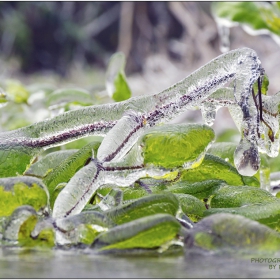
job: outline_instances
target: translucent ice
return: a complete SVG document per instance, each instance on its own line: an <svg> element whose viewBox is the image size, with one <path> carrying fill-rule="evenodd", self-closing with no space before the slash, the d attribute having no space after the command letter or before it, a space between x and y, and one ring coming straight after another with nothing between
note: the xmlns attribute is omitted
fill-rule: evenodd
<svg viewBox="0 0 280 280"><path fill-rule="evenodd" d="M246 176L252 176L258 171L260 164L260 160L258 151L257 146L250 142L245 139L242 139L237 147L235 151L234 158L234 162L236 167L241 175Z"/></svg>

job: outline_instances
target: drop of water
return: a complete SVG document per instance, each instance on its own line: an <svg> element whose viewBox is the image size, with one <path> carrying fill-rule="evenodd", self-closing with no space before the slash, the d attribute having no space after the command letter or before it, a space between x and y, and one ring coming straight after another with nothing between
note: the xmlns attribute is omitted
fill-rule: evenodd
<svg viewBox="0 0 280 280"><path fill-rule="evenodd" d="M258 151L257 146L252 143L248 141L244 138L240 142L235 151L234 156L234 163L239 173L244 176L253 176L258 170L260 166L260 159Z"/></svg>

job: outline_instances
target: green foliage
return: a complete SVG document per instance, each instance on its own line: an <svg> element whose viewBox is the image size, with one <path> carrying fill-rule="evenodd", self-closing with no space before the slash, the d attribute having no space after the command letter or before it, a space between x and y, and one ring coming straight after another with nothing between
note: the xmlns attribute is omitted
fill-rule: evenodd
<svg viewBox="0 0 280 280"><path fill-rule="evenodd" d="M19 174L23 174L26 169L29 165L34 157L34 153L32 150L28 151L29 150L23 151L22 149L18 149L14 149L0 150L0 177L8 177L15 176Z"/></svg>
<svg viewBox="0 0 280 280"><path fill-rule="evenodd" d="M171 168L183 166L194 168L200 164L203 158L206 148L215 138L214 131L209 127L205 125L200 125L196 124L192 125L185 125L184 124L171 126L167 125L153 128L142 137L141 141L143 148L144 164L152 164L156 166L160 166L166 168Z"/></svg>
<svg viewBox="0 0 280 280"><path fill-rule="evenodd" d="M212 12L215 17L221 20L226 20L232 23L237 23L245 26L256 32L264 30L274 35L280 36L280 19L279 14L280 10L277 4L272 2L271 4L267 2L212 2Z"/></svg>
<svg viewBox="0 0 280 280"><path fill-rule="evenodd" d="M99 250L121 249L138 248L154 248L158 247L162 245L166 242L172 240L180 230L180 224L175 218L170 215L166 214L158 214L138 219L113 228L106 232L99 235L93 244L94 248L99 248Z"/></svg>
<svg viewBox="0 0 280 280"><path fill-rule="evenodd" d="M256 222L238 215L224 214L215 214L200 221L189 234L189 242L187 245L191 248L198 247L207 250L219 250L242 253L246 253L254 251L263 252L277 252L280 247L280 235L276 232L269 228Z"/></svg>
<svg viewBox="0 0 280 280"><path fill-rule="evenodd" d="M60 165L62 161L63 161L70 156L74 154L74 153L78 151L74 149L70 150L63 150L50 153L45 156L31 165L25 172L24 175L40 177L41 178L45 177L45 176L59 165Z"/></svg>
<svg viewBox="0 0 280 280"><path fill-rule="evenodd" d="M29 91L27 90L25 86L20 83L19 81L15 80L8 80L6 83L6 92L8 96L9 99L16 103L26 103L30 95Z"/></svg>
<svg viewBox="0 0 280 280"><path fill-rule="evenodd" d="M33 207L37 211L44 208L48 206L48 196L45 189L40 185L38 180L34 178L15 177L15 178L0 179L0 216L7 216L11 215L14 210L18 207L24 205L29 205Z"/></svg>
<svg viewBox="0 0 280 280"><path fill-rule="evenodd" d="M182 171L181 180L193 183L212 179L217 180L222 180L226 182L230 185L234 185L239 186L244 185L248 183L253 186L259 186L259 183L257 179L252 177L244 183L244 176L241 176L235 168L230 164L224 160L214 155L206 154L204 159L200 166L196 168Z"/></svg>
<svg viewBox="0 0 280 280"><path fill-rule="evenodd" d="M176 196L179 200L181 209L185 215L186 214L193 222L196 222L201 219L206 208L205 207L204 203L203 203L197 198L193 196L188 194L183 194L180 193L176 194Z"/></svg>
<svg viewBox="0 0 280 280"><path fill-rule="evenodd" d="M31 237L31 233L35 226L37 222L37 217L33 216L31 216L25 221L24 221L19 230L18 237L19 245L25 247L34 247L36 246L42 248L42 247L49 248L53 247L55 244L55 235L52 229L45 229L41 231L36 239L35 239Z"/></svg>
<svg viewBox="0 0 280 280"><path fill-rule="evenodd" d="M115 53L110 59L110 60L106 74L106 88L109 95L111 97L116 101L122 101L127 99L131 97L131 91L127 82L124 70L125 66L125 56L124 54L119 52L120 53Z"/></svg>
<svg viewBox="0 0 280 280"><path fill-rule="evenodd" d="M125 223L147 216L161 213L170 214L175 216L179 206L178 200L176 198L172 193L166 193L162 194L157 194L146 196L128 204L111 209L113 210L108 210L106 213L109 218L117 224L121 224Z"/></svg>
<svg viewBox="0 0 280 280"><path fill-rule="evenodd" d="M98 150L103 138L87 137L44 151L45 147L29 148L37 139L47 137L51 138L55 133L41 122L22 129L16 132L4 132L1 136L6 139L21 137L26 137L29 141L28 145L13 144L0 147L0 232L8 244L15 244L24 247L53 247L58 240L68 246L83 244L91 247L99 253L105 252L146 249L162 251L171 244L178 243L185 238L187 247L198 247L208 250L235 249L279 251L280 211L279 197L259 188L262 178L259 173L251 177L241 176L234 166L235 143L227 142L214 143L215 135L213 129L206 125L167 124L146 130L123 159L113 162L98 162ZM8 115L11 123L18 117L17 112L22 110L22 122L29 121L25 111L30 110L41 109L49 116L64 111L71 111L77 106L85 106L97 103L91 92L76 88L60 89L47 85L35 84L27 87L16 81L8 81L5 85L6 94L0 95L0 103L7 104L3 109ZM111 58L106 75L106 85L108 93L116 101L121 101L130 97L131 93L124 74L125 58L123 54L117 53ZM81 185L89 192L92 185L98 174L96 189L86 199L84 193L79 199L89 203L77 214L56 218L54 204L58 195L63 194L69 181L73 190L79 192ZM67 130L69 116L75 116L75 112L68 112L53 120L53 125L67 124L61 128ZM130 172L141 172L139 178L127 184L113 181L116 173L121 178L129 178ZM86 125L95 122L96 112L91 107L82 109L82 119L87 113ZM112 122L117 121L125 111L118 103L109 108L117 108L112 115ZM269 176L269 161L262 155L261 172ZM265 75L261 94L267 94L268 79ZM107 111L101 111L100 120L106 122ZM79 202L74 193L69 192L70 199ZM103 185L107 174L112 177L107 185ZM71 180L79 170L83 177ZM53 213L48 213L49 204L53 209ZM227 4L212 4L220 7ZM274 170L278 170L274 159ZM54 217L45 217L46 213ZM77 118L76 126L81 121ZM186 230L187 225L193 225ZM254 89L257 94L256 83Z"/></svg>

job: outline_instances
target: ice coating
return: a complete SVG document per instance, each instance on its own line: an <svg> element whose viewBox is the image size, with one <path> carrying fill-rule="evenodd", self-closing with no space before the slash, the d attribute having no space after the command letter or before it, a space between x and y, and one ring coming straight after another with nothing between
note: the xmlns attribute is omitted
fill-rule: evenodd
<svg viewBox="0 0 280 280"><path fill-rule="evenodd" d="M252 83L258 78L260 70L260 63L255 52L247 48L241 48L219 56L200 68L180 82L161 92L156 94L132 98L126 101L110 104L91 106L76 110L67 112L50 119L13 131L1 133L0 136L1 150L6 147L17 146L48 149L47 148L60 145L73 140L90 135L106 135L108 132L127 111L131 110L139 114L146 126L151 126L171 120L180 113L194 106L200 106L201 102L211 95L215 91L226 83L234 79L236 80L236 98L240 104L246 109L250 104L242 105L240 102L249 98L249 93Z"/></svg>
<svg viewBox="0 0 280 280"><path fill-rule="evenodd" d="M241 175L252 176L248 174L253 174L253 170L257 170L256 166L246 167L244 165L246 161L249 165L250 161L247 159L249 151L256 150L257 145L258 151L266 154L271 157L275 157L278 155L279 147L279 126L278 105L280 101L280 92L272 96L262 95L262 116L266 124L258 120L258 114L257 117L257 123L252 124L252 118L244 121L243 118L242 110L235 101L234 94L233 96L234 88L232 87L226 87L218 90L201 105L202 107L212 105L216 107L216 109L223 106L227 106L237 127L242 132L242 138L238 150L235 154L235 163L238 170ZM256 142L249 138L249 142L255 147L254 149L248 149L248 138L244 132L249 131L255 124L257 132L255 136ZM244 151L244 156L241 156L240 151ZM259 103L257 108L260 109ZM274 137L274 141L270 140ZM253 159L256 155L252 155ZM251 172L248 171L250 168ZM270 132L269 126L271 128ZM258 159L255 163L259 161ZM270 134L272 134L272 138Z"/></svg>
<svg viewBox="0 0 280 280"><path fill-rule="evenodd" d="M106 137L101 144L98 150L97 159L102 162L106 162L108 161L112 162L120 160L131 148L144 131L144 121L142 116L137 114L132 111L128 111L109 132Z"/></svg>
<svg viewBox="0 0 280 280"><path fill-rule="evenodd" d="M3 235L3 239L9 241L17 243L18 238L18 234L23 223L32 216L37 217L36 211L33 207L26 205L25 206L21 206L16 209L12 214L11 216L7 218L7 222L6 220L5 223Z"/></svg>
<svg viewBox="0 0 280 280"><path fill-rule="evenodd" d="M100 171L95 161L91 161L88 165L81 169L73 176L69 182L65 187L59 194L54 204L53 213L53 218L62 218L70 215L74 215L80 213L88 201L97 189L103 184L102 177L99 173Z"/></svg>
<svg viewBox="0 0 280 280"><path fill-rule="evenodd" d="M125 56L124 54L119 52L120 53L117 53L111 57L110 61L106 74L106 89L110 97L112 97L114 92L115 92L115 85L114 83L117 76L120 72L123 72L124 74L125 60Z"/></svg>
<svg viewBox="0 0 280 280"><path fill-rule="evenodd" d="M240 121L241 141L235 153L235 163L238 170L242 175L253 175L259 168L258 146L265 148L267 139L273 137L266 137L263 141L261 136L265 133L260 124L260 118L258 109L252 97L252 85L263 73L260 62L254 50L247 48L241 48L221 55L200 68L186 78L160 93L134 98L118 103L93 106L65 113L54 118L20 129L0 134L0 151L13 148L44 149L90 135L106 135L99 149L96 160L91 161L88 165L80 170L70 181L59 195L55 203L53 215L57 218L79 213L96 190L107 181L115 183L128 185L140 176L162 174L159 170L145 170L141 166L124 170L115 167L109 170L110 164L120 162L138 139L144 132L146 128L165 123L185 111L194 107L201 107L207 122L211 123L217 108L213 105L216 101L215 96L210 96L230 82L232 82L231 89L225 93L230 95L228 105L238 106L241 113ZM275 125L276 130L271 132L275 135L278 130ZM271 140L271 150L275 150ZM215 100L211 105L211 97ZM106 172L102 172L106 166Z"/></svg>
<svg viewBox="0 0 280 280"><path fill-rule="evenodd" d="M242 139L240 143L237 147L234 154L234 162L236 167L242 175L251 176L252 176L258 171L260 164L260 159L258 151L257 146L250 142L245 139Z"/></svg>

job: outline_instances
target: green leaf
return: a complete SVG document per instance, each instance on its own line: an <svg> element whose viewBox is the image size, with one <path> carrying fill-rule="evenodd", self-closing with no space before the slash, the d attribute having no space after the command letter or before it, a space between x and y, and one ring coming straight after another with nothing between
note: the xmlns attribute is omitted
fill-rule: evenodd
<svg viewBox="0 0 280 280"><path fill-rule="evenodd" d="M43 181L48 188L50 195L50 204L52 208L55 199L54 194L55 189L58 184L68 182L77 171L86 164L86 163L92 156L94 151L95 156L97 151L97 150L101 142L94 141L90 143L78 151L67 158L63 161L44 178Z"/></svg>
<svg viewBox="0 0 280 280"><path fill-rule="evenodd" d="M272 5L266 2L212 2L212 12L215 17L221 20L226 20L233 23L238 23L256 31L265 30L279 36L280 34L280 21L279 12L280 10L278 6L274 4Z"/></svg>
<svg viewBox="0 0 280 280"><path fill-rule="evenodd" d="M274 196L267 191L260 189L252 187L244 186L240 187L230 186L224 186L219 189L215 190L209 202L211 208L204 212L205 216L211 215L215 213L225 213L238 214L251 219L259 222L266 225L279 231L280 229L279 222L280 224L280 199Z"/></svg>
<svg viewBox="0 0 280 280"><path fill-rule="evenodd" d="M6 104L7 106L8 99L7 101L7 96L4 92L2 88L0 88L0 108L5 106Z"/></svg>
<svg viewBox="0 0 280 280"><path fill-rule="evenodd" d="M121 224L129 222L143 217L160 213L170 214L175 216L179 206L179 203L177 199L173 194L169 193L165 193L163 194L156 194L143 197L132 202L128 204L122 205L109 210L105 212L108 217L117 224Z"/></svg>
<svg viewBox="0 0 280 280"><path fill-rule="evenodd" d="M6 92L9 98L10 99L16 103L27 103L30 93L19 81L15 80L7 80L6 85Z"/></svg>
<svg viewBox="0 0 280 280"><path fill-rule="evenodd" d="M70 156L77 152L77 150L73 149L71 150L66 150L56 151L48 154L44 157L30 166L25 172L24 175L34 176L43 178L44 177L50 172L54 169L63 161Z"/></svg>
<svg viewBox="0 0 280 280"><path fill-rule="evenodd" d="M14 148L11 147L6 149L0 150L0 177L10 177L15 176L19 174L23 174L24 172L32 161L36 153L36 150L28 149L29 148L25 149L18 147Z"/></svg>
<svg viewBox="0 0 280 280"><path fill-rule="evenodd" d="M17 244L18 242L19 236L19 232L23 223L31 218L32 218L32 221L37 221L37 215L35 210L32 206L24 205L16 208L9 217L5 218L6 219L2 222L3 232L3 239L7 241L9 245L12 241L12 244Z"/></svg>
<svg viewBox="0 0 280 280"><path fill-rule="evenodd" d="M124 73L125 63L125 56L123 53L119 52L113 55L110 59L110 60L106 74L106 88L109 95L111 97L117 102L125 100L130 98L131 96L131 91L126 80L125 71Z"/></svg>
<svg viewBox="0 0 280 280"><path fill-rule="evenodd" d="M209 202L211 208L236 207L248 206L251 204L267 204L273 202L280 202L280 200L272 195L271 193L265 190L254 187L246 186L239 187L237 186L228 186L224 185L217 189L212 193L211 199Z"/></svg>
<svg viewBox="0 0 280 280"><path fill-rule="evenodd" d="M37 246L41 248L45 247L50 248L54 246L55 244L55 234L53 230L51 229L45 229L41 231L39 235L35 239L31 237L31 233L35 226L37 222L37 217L33 216L32 216L22 223L22 224L19 231L18 236L19 245L25 247L29 247L29 248Z"/></svg>
<svg viewBox="0 0 280 280"><path fill-rule="evenodd" d="M214 155L206 154L204 159L200 166L196 168L192 169L184 170L182 172L181 181L187 181L191 183L203 181L208 180L221 180L225 181L229 185L241 186L249 183L247 180L245 184L244 179L232 165L224 160ZM249 179L251 180L250 184L252 185L259 186L259 182L254 176Z"/></svg>
<svg viewBox="0 0 280 280"><path fill-rule="evenodd" d="M209 126L196 124L179 124L175 125L167 125L151 128L139 141L143 147L144 163L167 168L181 167L188 168L193 168L199 165L201 162L208 146L214 139L215 135L213 130Z"/></svg>
<svg viewBox="0 0 280 280"><path fill-rule="evenodd" d="M269 83L269 79L266 73L263 77L261 88L261 92L263 95L267 95ZM258 93L258 81L256 81L253 86L254 92L256 96Z"/></svg>
<svg viewBox="0 0 280 280"><path fill-rule="evenodd" d="M218 143L215 143L211 146L207 152L208 153L217 156L221 158L232 165L235 169L234 160L234 153L236 148L238 144L229 142L222 142ZM270 173L268 162L266 155L262 154L260 155L261 159L261 167L259 171L252 177L246 176L242 176L242 178L245 184L251 186L258 186L258 182L262 181L261 180L260 177L260 173L261 171L264 177L265 173L269 179Z"/></svg>
<svg viewBox="0 0 280 280"><path fill-rule="evenodd" d="M69 240L71 244L80 242L86 244L91 244L96 236L102 232L106 231L110 227L115 226L115 224L107 217L103 213L95 211L87 211L73 216L62 219L57 220L56 226L59 230L65 234L64 237Z"/></svg>
<svg viewBox="0 0 280 280"><path fill-rule="evenodd" d="M197 198L191 195L187 194L176 194L176 196L179 200L180 206L183 213L187 215L193 222L197 222L199 220L203 217L203 214L206 209L205 205Z"/></svg>
<svg viewBox="0 0 280 280"><path fill-rule="evenodd" d="M169 241L176 237L181 227L178 221L173 216L166 214L157 214L135 220L113 228L104 233L100 234L96 239L93 244L93 248L99 248L102 250L118 249L141 248L156 248Z"/></svg>
<svg viewBox="0 0 280 280"><path fill-rule="evenodd" d="M65 149L80 149L87 145L88 144L95 141L100 142L102 142L103 138L104 137L98 136L89 136L87 137L75 140L63 145L62 147Z"/></svg>
<svg viewBox="0 0 280 280"><path fill-rule="evenodd" d="M169 186L168 187L168 191L169 191L176 194L180 194L180 193L184 194L188 194L196 197L200 199L206 199L212 194L214 190L218 189L225 184L225 182L221 180L206 180L200 182L190 183L186 181L184 181L178 182Z"/></svg>
<svg viewBox="0 0 280 280"><path fill-rule="evenodd" d="M266 252L277 252L280 248L280 235L275 231L266 226L259 223L238 215L224 214L217 214L203 219L191 230L187 239L187 247L195 247L202 248L206 250L219 250L242 253L247 253L251 251Z"/></svg>
<svg viewBox="0 0 280 280"><path fill-rule="evenodd" d="M68 104L73 103L85 106L86 105L90 105L94 104L94 101L92 97L89 92L83 89L77 88L69 88L67 89L62 89L56 90L49 95L48 98L47 102L47 106L51 106L61 104L65 105Z"/></svg>
<svg viewBox="0 0 280 280"><path fill-rule="evenodd" d="M44 209L48 206L48 195L46 187L42 183L40 179L29 177L22 177L17 177L4 178L0 179L0 216L7 216L11 215L14 210L18 207L24 205L29 205L33 207L37 211Z"/></svg>

